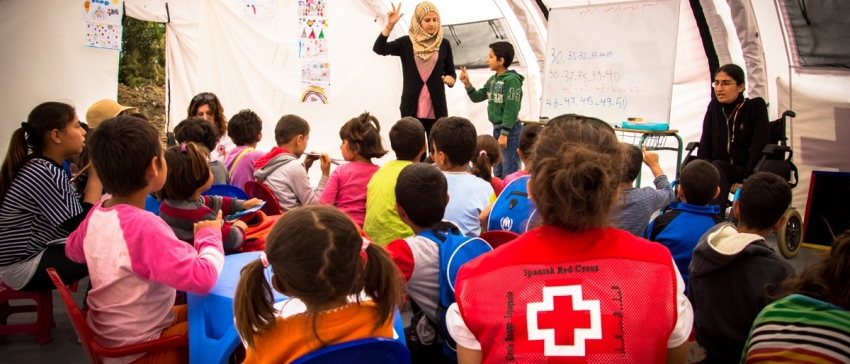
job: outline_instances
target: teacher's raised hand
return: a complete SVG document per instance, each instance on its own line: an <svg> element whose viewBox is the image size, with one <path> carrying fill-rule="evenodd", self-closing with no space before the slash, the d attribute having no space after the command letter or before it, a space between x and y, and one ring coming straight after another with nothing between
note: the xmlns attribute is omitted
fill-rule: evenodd
<svg viewBox="0 0 850 364"><path fill-rule="evenodd" d="M401 2L397 6L391 3L392 11L387 13L387 24L382 31L383 36L389 36L389 34L392 30L397 22L402 18L404 14L400 12L401 6Z"/></svg>

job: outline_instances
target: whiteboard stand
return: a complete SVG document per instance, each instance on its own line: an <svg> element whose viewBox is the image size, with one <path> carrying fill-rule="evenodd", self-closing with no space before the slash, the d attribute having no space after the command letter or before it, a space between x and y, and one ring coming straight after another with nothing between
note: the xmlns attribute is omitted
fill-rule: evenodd
<svg viewBox="0 0 850 364"><path fill-rule="evenodd" d="M683 148L683 142L681 138L678 134L678 130L653 131L645 130L630 129L614 128L615 132L622 142L634 145L640 148L645 146L648 151L677 151L677 157L675 181L678 181L681 170L681 166L684 149ZM642 167L638 174L635 187L640 189ZM676 146L667 146L668 138L676 141Z"/></svg>

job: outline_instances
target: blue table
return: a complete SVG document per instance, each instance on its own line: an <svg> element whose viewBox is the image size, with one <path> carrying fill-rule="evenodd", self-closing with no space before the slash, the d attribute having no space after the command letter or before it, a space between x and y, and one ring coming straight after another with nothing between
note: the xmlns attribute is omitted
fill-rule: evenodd
<svg viewBox="0 0 850 364"><path fill-rule="evenodd" d="M233 299L236 287L240 278L241 270L244 266L253 261L259 259L260 252L250 252L226 256L222 271L214 287L209 294L202 296L187 292L189 336L189 351L191 364L210 363L225 363L240 341L234 324ZM394 328L401 342L405 344L403 325L400 314L397 309L394 322ZM289 299L273 289L275 303ZM268 269L266 279L270 279L272 269Z"/></svg>

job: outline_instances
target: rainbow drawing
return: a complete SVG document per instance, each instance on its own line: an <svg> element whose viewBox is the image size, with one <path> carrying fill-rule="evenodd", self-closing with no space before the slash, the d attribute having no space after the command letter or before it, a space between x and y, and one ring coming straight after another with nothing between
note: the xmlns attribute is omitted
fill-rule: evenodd
<svg viewBox="0 0 850 364"><path fill-rule="evenodd" d="M302 92L301 102L319 102L323 104L328 104L327 96L326 91L322 87L315 85L309 85L303 93Z"/></svg>

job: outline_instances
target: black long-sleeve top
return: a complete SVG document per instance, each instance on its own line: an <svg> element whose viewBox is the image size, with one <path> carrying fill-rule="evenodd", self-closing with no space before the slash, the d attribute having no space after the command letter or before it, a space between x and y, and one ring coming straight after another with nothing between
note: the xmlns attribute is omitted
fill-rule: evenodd
<svg viewBox="0 0 850 364"><path fill-rule="evenodd" d="M380 33L373 47L373 51L377 54L385 56L389 55L401 57L403 80L403 87L400 106L401 117L409 116L413 117L417 116L419 98L423 85L427 84L436 118L448 116L444 84L441 76L451 76L457 80L450 43L444 40L440 46L437 62L427 82L423 82L416 64L412 42L407 35L390 42L387 37Z"/></svg>
<svg viewBox="0 0 850 364"><path fill-rule="evenodd" d="M702 135L700 141L697 157L708 161L719 160L729 161L734 165L744 168L744 177L751 175L756 165L761 158L763 149L769 143L769 134L766 102L760 97L749 99L739 97L734 103L725 105L714 99L709 104L704 118ZM727 121L727 117L734 124L731 130ZM735 113L734 110L738 103L743 103ZM727 144L731 138L731 145Z"/></svg>

